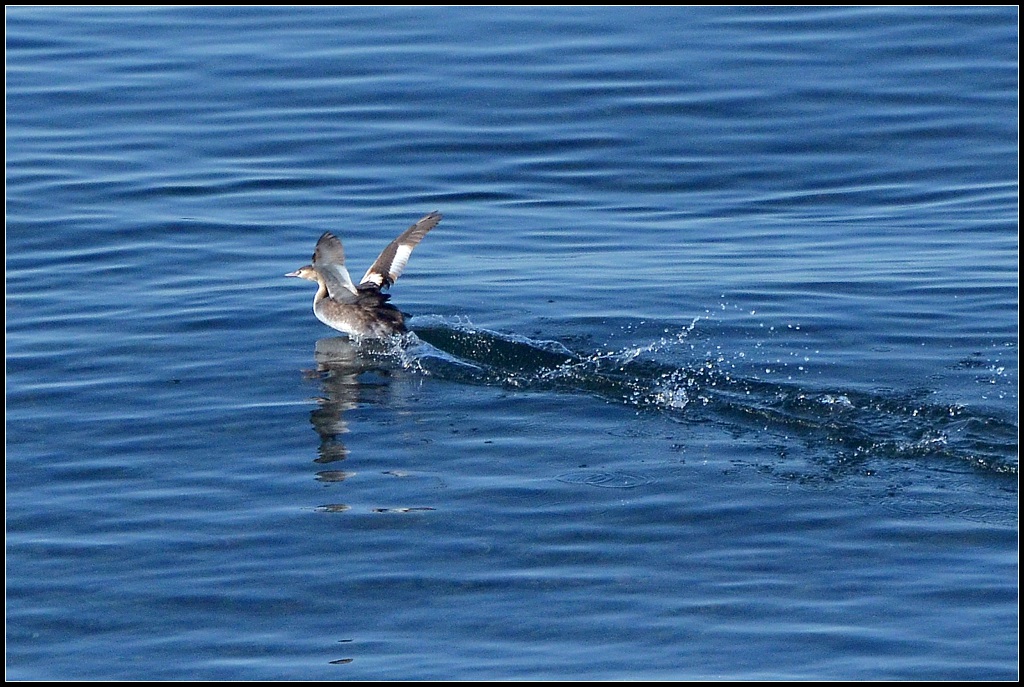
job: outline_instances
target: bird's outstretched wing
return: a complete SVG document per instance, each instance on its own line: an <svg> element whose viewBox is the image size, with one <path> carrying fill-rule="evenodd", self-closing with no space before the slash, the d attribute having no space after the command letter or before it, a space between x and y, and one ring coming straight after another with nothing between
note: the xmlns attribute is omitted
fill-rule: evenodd
<svg viewBox="0 0 1024 687"><path fill-rule="evenodd" d="M345 266L345 256L341 241L331 233L325 232L318 241L312 259L312 266L322 277L327 288L329 297L340 302L350 303L355 301L358 293Z"/></svg>
<svg viewBox="0 0 1024 687"><path fill-rule="evenodd" d="M387 288L397 280L405 268L412 251L431 229L435 227L443 216L437 212L432 212L421 219L404 232L387 246L362 278L361 284L373 284L380 288Z"/></svg>

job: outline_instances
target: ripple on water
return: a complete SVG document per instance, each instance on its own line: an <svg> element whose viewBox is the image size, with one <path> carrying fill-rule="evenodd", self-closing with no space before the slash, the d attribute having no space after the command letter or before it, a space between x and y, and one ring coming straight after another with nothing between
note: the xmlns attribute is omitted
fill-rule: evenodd
<svg viewBox="0 0 1024 687"><path fill-rule="evenodd" d="M638 472L614 471L609 471L594 469L577 469L559 475L556 479L561 482L603 488L628 489L655 483L654 478Z"/></svg>

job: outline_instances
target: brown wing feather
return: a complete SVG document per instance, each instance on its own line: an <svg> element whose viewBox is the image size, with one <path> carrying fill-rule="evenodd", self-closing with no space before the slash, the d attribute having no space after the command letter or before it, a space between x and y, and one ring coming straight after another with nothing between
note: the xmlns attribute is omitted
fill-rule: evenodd
<svg viewBox="0 0 1024 687"><path fill-rule="evenodd" d="M443 217L439 212L432 212L421 219L404 232L384 249L363 277L361 283L372 283L381 288L386 288L395 282L402 273L412 251L431 229L435 227Z"/></svg>
<svg viewBox="0 0 1024 687"><path fill-rule="evenodd" d="M312 259L312 264L315 270L321 275L327 288L329 297L343 302L352 302L356 293L356 289L345 266L345 255L341 241L331 233L325 232L318 241Z"/></svg>

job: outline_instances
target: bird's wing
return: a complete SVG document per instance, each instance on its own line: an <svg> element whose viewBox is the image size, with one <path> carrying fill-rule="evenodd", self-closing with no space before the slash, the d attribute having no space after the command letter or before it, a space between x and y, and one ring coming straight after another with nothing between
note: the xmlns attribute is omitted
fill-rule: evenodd
<svg viewBox="0 0 1024 687"><path fill-rule="evenodd" d="M424 217L404 232L387 246L362 278L361 283L373 283L379 288L386 288L399 278L407 264L412 251L431 229L435 227L443 216L437 212L432 212Z"/></svg>
<svg viewBox="0 0 1024 687"><path fill-rule="evenodd" d="M327 288L329 297L336 300L347 303L356 301L357 291L345 266L345 256L341 241L331 233L325 232L318 241L313 255L312 266L322 277Z"/></svg>

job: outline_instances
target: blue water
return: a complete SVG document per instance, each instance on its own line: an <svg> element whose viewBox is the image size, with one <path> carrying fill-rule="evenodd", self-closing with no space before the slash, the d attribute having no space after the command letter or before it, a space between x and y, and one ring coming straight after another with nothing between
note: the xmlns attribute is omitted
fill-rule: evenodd
<svg viewBox="0 0 1024 687"><path fill-rule="evenodd" d="M9 680L257 680L704 679L1015 680L1018 674L1018 8L859 8L15 8L6 10L6 667ZM416 334L402 345L354 346L313 318L311 283L282 277L307 262L320 233L340 235L357 278L389 240L432 209L446 217L416 250L392 293Z"/></svg>

